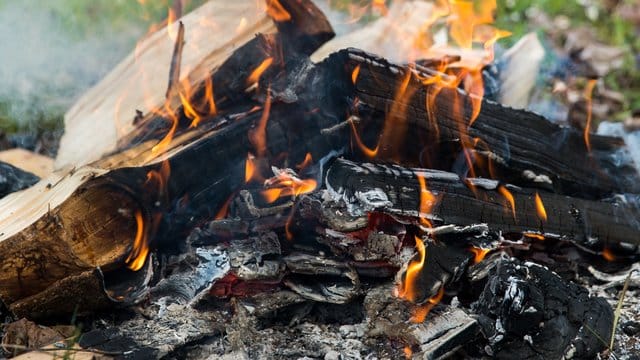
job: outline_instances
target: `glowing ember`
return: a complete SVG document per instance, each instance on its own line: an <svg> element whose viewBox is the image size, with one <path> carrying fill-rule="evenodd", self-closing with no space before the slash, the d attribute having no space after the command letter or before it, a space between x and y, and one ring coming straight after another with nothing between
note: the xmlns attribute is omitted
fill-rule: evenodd
<svg viewBox="0 0 640 360"><path fill-rule="evenodd" d="M410 346L405 346L403 350L405 355L406 359L411 359L413 352Z"/></svg>
<svg viewBox="0 0 640 360"><path fill-rule="evenodd" d="M266 10L268 15L276 21L279 22L288 21L291 19L291 15L289 13L282 5L278 0L267 0L267 8Z"/></svg>
<svg viewBox="0 0 640 360"><path fill-rule="evenodd" d="M516 219L516 215L515 202L514 198L510 191L504 186L500 185L497 190L508 202L511 208L511 211L514 219Z"/></svg>
<svg viewBox="0 0 640 360"><path fill-rule="evenodd" d="M585 89L585 93L584 94L586 102L587 113L586 122L584 130L584 138L587 151L591 151L590 135L592 115L592 96L593 90L596 84L596 80L594 79L589 80Z"/></svg>
<svg viewBox="0 0 640 360"><path fill-rule="evenodd" d="M145 231L144 223L141 210L136 210L135 216L137 227L136 235L131 253L129 255L126 260L127 266L130 270L136 271L140 270L144 264L146 260L149 249L147 242Z"/></svg>
<svg viewBox="0 0 640 360"><path fill-rule="evenodd" d="M476 247L472 247L469 249L474 255L474 264L476 264L480 263L491 250L491 249L480 248Z"/></svg>
<svg viewBox="0 0 640 360"><path fill-rule="evenodd" d="M541 220L546 222L547 220L547 216L546 211L541 198L537 192L536 191L535 198L536 208L538 215Z"/></svg>
<svg viewBox="0 0 640 360"><path fill-rule="evenodd" d="M273 57L269 57L262 61L262 62L257 68L253 70L249 77L247 79L247 84L251 85L249 84L257 83L261 75L271 66L273 62Z"/></svg>
<svg viewBox="0 0 640 360"><path fill-rule="evenodd" d="M360 70L360 65L357 65L354 69L352 73L352 81L355 86Z"/></svg>
<svg viewBox="0 0 640 360"><path fill-rule="evenodd" d="M616 261L616 257L613 253L609 248L605 247L602 252L602 255L604 259L610 262L612 262Z"/></svg>
<svg viewBox="0 0 640 360"><path fill-rule="evenodd" d="M426 317L435 305L436 305L441 301L444 294L444 287L441 287L436 295L429 299L427 303L417 309L411 319L412 322L417 323L423 323Z"/></svg>
<svg viewBox="0 0 640 360"><path fill-rule="evenodd" d="M414 303L417 297L416 288L417 277L424 265L426 257L426 248L422 240L417 236L415 236L416 249L418 250L419 260L412 260L409 264L406 271L404 280L402 281L398 290L398 296Z"/></svg>

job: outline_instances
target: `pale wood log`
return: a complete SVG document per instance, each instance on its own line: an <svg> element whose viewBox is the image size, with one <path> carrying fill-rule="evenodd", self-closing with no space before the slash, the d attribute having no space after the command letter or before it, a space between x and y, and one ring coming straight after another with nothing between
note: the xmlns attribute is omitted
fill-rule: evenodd
<svg viewBox="0 0 640 360"><path fill-rule="evenodd" d="M53 172L53 168L54 160L47 156L38 154L28 150L20 148L15 148L0 152L0 161L10 164L16 167L31 173L41 178L45 177Z"/></svg>
<svg viewBox="0 0 640 360"><path fill-rule="evenodd" d="M137 110L147 112L161 105L165 99L171 56L175 42L169 34L177 29L177 21L170 26L173 30L161 29L138 44L134 50L100 82L81 97L65 115L65 133L62 138L55 166L59 169L66 165L80 166L99 159L104 155L115 150L118 140L135 128L133 122ZM203 80L211 71L222 63L235 50L259 33L271 33L276 31L276 24L266 15L263 2L252 0L210 1L180 19L185 25L185 42L182 63L182 78L193 84Z"/></svg>

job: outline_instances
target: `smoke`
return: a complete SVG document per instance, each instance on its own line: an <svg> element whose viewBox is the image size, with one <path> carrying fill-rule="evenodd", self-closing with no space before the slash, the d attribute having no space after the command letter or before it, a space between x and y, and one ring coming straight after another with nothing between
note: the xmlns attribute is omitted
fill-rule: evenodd
<svg viewBox="0 0 640 360"><path fill-rule="evenodd" d="M52 0L46 2L35 0L5 1L0 0L0 112L0 120L16 121L19 127L32 126L42 119L61 115L81 93L98 81L128 53L133 49L136 39L143 34L146 29L140 25L131 25L124 31L120 28L116 31L99 31L91 24L81 28L61 17L59 12L52 11L51 4L66 5L69 1Z"/></svg>

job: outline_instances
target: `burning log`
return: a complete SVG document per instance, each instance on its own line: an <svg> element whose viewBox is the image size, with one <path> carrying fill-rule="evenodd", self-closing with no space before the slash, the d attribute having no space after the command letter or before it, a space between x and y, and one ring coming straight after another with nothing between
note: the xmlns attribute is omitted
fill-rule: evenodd
<svg viewBox="0 0 640 360"><path fill-rule="evenodd" d="M376 210L399 216L426 217L434 226L452 224L463 226L486 223L490 229L497 230L505 234L514 233L541 239L546 237L572 240L582 245L607 244L638 244L637 234L640 229L637 222L640 209L634 196L612 198L608 201L594 201L581 199L502 184L494 180L470 178L462 180L457 174L425 169L410 169L395 165L357 164L340 158L327 171L327 185L337 199L344 199L353 216L363 216L369 211ZM419 213L422 207L420 193L426 191L433 195L434 204L429 213ZM421 186L420 179L424 179L426 187Z"/></svg>
<svg viewBox="0 0 640 360"><path fill-rule="evenodd" d="M484 176L523 186L530 185L550 189L557 193L597 199L615 193L640 193L640 181L632 160L621 139L592 135L587 139L590 143L590 152L582 133L567 127L560 127L533 113L504 107L498 104L465 95L458 90L453 78L416 66L412 68L396 65L372 55L351 49L336 53L319 66L333 67L341 79L349 79L357 68L358 76L349 95L355 99L353 113L360 114L361 120L355 128L365 143L369 140L369 151L360 146L365 155L381 161L402 159L404 164L412 163L435 168L448 169L456 167L463 176ZM395 129L385 134L383 120ZM377 146L381 146L378 152L371 151Z"/></svg>
<svg viewBox="0 0 640 360"><path fill-rule="evenodd" d="M158 151L155 142L146 141L130 149L64 175L54 174L28 191L3 199L0 244L0 296L12 310L25 309L22 301L34 305L32 298L70 277L83 273L92 273L95 268L115 274L113 282L105 280L109 294L88 294L88 296L108 297L115 301L130 303L139 299L149 278L132 276L133 271L141 269L147 257L149 242L157 234L164 234L165 246L181 246L171 239L175 236L184 236L199 221L213 218L233 190L243 183L247 153L254 151L254 143L246 136L264 116L273 118L263 130L268 136L267 152L277 154L290 150L294 162L299 151L309 150L316 145L322 153L334 147L318 135L315 141L311 140L321 127L334 124L315 115L308 122L319 121L308 128L308 133L289 136L299 129L295 119L285 114L291 113L291 106L284 104L271 107L268 98L263 105L257 102L239 104L235 111L219 117L194 131L177 135L171 145ZM277 21L284 32L281 37L287 39L297 49L308 54L319 44L331 36L332 32L326 20L310 2L283 2L290 16L287 20ZM224 66L220 70L243 73L246 63L240 62ZM281 39L273 34L248 43L239 53L264 43L261 39ZM139 282L116 291L122 279ZM53 312L74 312L67 304L63 308L49 309ZM123 275L117 271L126 264L130 268ZM266 109L258 112L249 109L261 105ZM231 84L226 93L234 94ZM168 177L170 172L181 175Z"/></svg>

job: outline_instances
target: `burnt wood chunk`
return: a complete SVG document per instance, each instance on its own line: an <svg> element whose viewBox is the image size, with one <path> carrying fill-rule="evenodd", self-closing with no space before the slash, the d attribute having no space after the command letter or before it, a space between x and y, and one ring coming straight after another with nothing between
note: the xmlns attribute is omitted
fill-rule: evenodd
<svg viewBox="0 0 640 360"><path fill-rule="evenodd" d="M36 183L40 179L35 175L3 162L0 162L0 198L1 198L9 194L26 188Z"/></svg>
<svg viewBox="0 0 640 360"><path fill-rule="evenodd" d="M539 265L531 263L522 263L514 259L503 259L491 272L487 283L478 301L473 305L473 309L480 315L479 320L484 336L489 340L488 355L500 359L548 359L571 358L594 358L607 346L601 339L610 339L612 330L613 310L604 298L591 297L586 289L573 283L562 280L558 275Z"/></svg>

